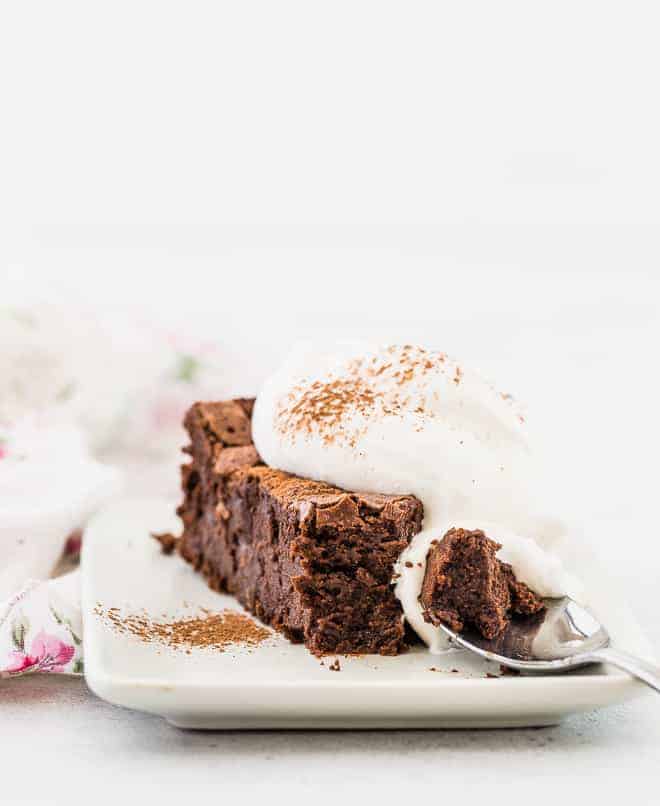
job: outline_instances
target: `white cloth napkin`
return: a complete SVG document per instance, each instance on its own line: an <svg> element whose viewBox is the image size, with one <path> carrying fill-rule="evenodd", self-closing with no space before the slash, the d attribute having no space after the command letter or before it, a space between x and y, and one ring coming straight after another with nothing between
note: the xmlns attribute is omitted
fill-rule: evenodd
<svg viewBox="0 0 660 806"><path fill-rule="evenodd" d="M53 580L49 579L71 532L83 528L88 518L110 498L119 494L122 478L129 490L176 495L181 446L186 439L181 424L184 411L195 399L227 397L240 390L228 388L226 366L215 343L187 331L182 334L122 316L99 317L79 310L0 310L0 678L39 671L81 673L83 669L78 573Z"/></svg>
<svg viewBox="0 0 660 806"><path fill-rule="evenodd" d="M100 505L119 490L120 474L115 468L97 461L90 455L83 432L73 424L50 417L31 415L0 431L4 451L0 464L0 602L9 598L31 578L44 579L49 577L62 552L66 537L73 531L82 527L88 518Z"/></svg>
<svg viewBox="0 0 660 806"><path fill-rule="evenodd" d="M9 676L33 671L82 672L79 594L75 575L47 581L61 555L67 536L83 527L89 516L120 490L120 474L115 468L97 461L89 453L83 433L73 424L41 415L31 414L11 426L2 429L2 455L0 462L0 676Z"/></svg>

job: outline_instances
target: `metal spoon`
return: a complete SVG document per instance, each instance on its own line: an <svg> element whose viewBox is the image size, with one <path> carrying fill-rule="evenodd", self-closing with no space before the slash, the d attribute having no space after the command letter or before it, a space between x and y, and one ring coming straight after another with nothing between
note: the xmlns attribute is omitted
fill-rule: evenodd
<svg viewBox="0 0 660 806"><path fill-rule="evenodd" d="M484 657L516 670L532 672L560 672L594 663L608 663L626 671L660 693L660 667L622 651L610 647L610 638L606 630L590 612L568 597L544 600L547 609L536 616L522 619L513 618L508 627L495 639L489 640L468 625L459 635L443 625L439 625L455 643Z"/></svg>

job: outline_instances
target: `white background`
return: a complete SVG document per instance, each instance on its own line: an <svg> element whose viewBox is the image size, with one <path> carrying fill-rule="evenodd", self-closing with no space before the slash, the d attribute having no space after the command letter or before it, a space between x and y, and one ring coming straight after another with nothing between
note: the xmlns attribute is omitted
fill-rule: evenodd
<svg viewBox="0 0 660 806"><path fill-rule="evenodd" d="M658 11L655 3L245 2L5 3L0 24L0 301L138 310L156 318L209 332L246 364L236 391L250 391L291 340L299 337L364 335L429 342L472 362L528 403L531 425L583 516L609 525L596 535L611 573L627 585L630 601L653 642L660 647L655 601L660 574L658 527L658 313L660 148ZM658 701L651 699L551 731L498 734L334 734L307 736L180 735L155 720L122 713L98 703L73 683L28 680L0 686L0 721L8 714L13 741L1 751L14 776L3 784L12 796L71 801L60 785L93 787L97 795L142 786L136 762L175 797L194 780L213 797L295 783L309 798L336 787L338 799L370 789L381 775L388 790L447 797L454 792L492 797L499 778L522 785L530 776L551 775L556 796L593 787L599 799L657 780L660 738ZM634 802L653 802L645 789Z"/></svg>

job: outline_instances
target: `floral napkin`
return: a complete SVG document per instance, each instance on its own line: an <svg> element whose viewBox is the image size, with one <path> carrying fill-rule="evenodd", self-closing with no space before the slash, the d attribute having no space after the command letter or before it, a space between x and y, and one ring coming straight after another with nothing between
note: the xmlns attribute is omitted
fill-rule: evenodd
<svg viewBox="0 0 660 806"><path fill-rule="evenodd" d="M0 677L10 677L31 672L49 672L82 674L84 670L82 651L82 626L79 602L78 570L63 577L48 582L30 581L6 602L0 616L0 644L4 655L0 672Z"/></svg>
<svg viewBox="0 0 660 806"><path fill-rule="evenodd" d="M186 408L196 399L232 394L219 361L220 350L216 342L192 337L123 315L101 316L79 310L0 310L0 677L11 677L35 671L81 674L83 670L82 637L78 572L49 580L70 535L83 527L92 514L118 494L161 494L172 496L178 493L177 467L184 438L181 422ZM78 548L73 540L68 545L70 559Z"/></svg>

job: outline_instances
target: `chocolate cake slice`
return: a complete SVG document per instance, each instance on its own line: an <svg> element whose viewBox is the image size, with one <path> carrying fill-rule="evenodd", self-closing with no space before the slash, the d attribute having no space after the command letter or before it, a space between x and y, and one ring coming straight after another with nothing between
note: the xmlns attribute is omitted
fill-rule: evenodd
<svg viewBox="0 0 660 806"><path fill-rule="evenodd" d="M444 624L455 632L461 632L469 622L487 639L495 638L506 628L513 614L531 615L544 609L543 601L523 583L517 580L511 566L499 560L495 555L502 546L490 539L480 530L471 531L457 528L448 531L441 540L434 543L429 551L420 599L424 609L424 620L436 625Z"/></svg>
<svg viewBox="0 0 660 806"><path fill-rule="evenodd" d="M205 576L211 588L233 594L248 610L296 642L303 642L313 653L367 653L396 654L406 646L402 611L390 585L395 561L421 527L423 506L414 496L390 496L347 492L324 483L301 478L263 465L251 441L252 400L239 399L234 401L193 404L184 423L190 435L190 463L182 467L183 504L177 510L183 521L183 532L177 547L180 554Z"/></svg>

